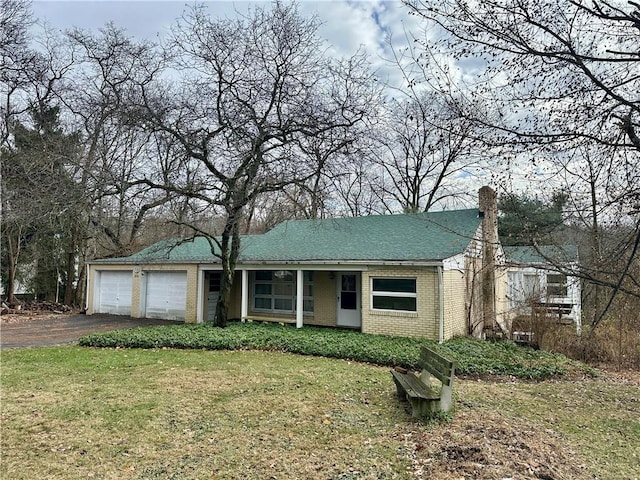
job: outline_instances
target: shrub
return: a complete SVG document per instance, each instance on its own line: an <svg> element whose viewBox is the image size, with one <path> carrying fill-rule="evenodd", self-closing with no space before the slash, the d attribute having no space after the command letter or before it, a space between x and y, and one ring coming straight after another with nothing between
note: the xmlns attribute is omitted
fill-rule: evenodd
<svg viewBox="0 0 640 480"><path fill-rule="evenodd" d="M397 366L416 369L421 345L426 345L456 362L456 370L459 375L506 375L519 378L539 380L577 372L588 372L588 368L563 356L521 347L509 342L490 342L460 337L440 345L424 339L372 335L346 330L312 327L300 329L276 324L232 323L226 328L222 329L207 325L175 325L122 330L82 337L79 342L81 346L120 348L173 348L219 350L233 350L250 349L285 352L350 360L392 367Z"/></svg>

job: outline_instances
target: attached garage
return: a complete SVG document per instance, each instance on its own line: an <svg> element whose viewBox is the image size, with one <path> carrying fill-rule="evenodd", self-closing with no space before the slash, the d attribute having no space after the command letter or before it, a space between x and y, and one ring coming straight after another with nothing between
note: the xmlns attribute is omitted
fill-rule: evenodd
<svg viewBox="0 0 640 480"><path fill-rule="evenodd" d="M142 316L149 318L153 318L175 320L185 320L187 291L187 271L146 271L144 274L145 278L143 283L145 291L143 296L144 300L144 304L142 310Z"/></svg>
<svg viewBox="0 0 640 480"><path fill-rule="evenodd" d="M125 270L121 271L97 271L95 287L95 309L96 313L103 313L121 315L131 315L132 309L132 282L133 274L132 270Z"/></svg>

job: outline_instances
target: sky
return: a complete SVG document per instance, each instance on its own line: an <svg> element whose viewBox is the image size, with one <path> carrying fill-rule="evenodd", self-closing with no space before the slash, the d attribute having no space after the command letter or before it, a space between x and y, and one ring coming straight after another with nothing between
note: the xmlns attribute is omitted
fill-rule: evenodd
<svg viewBox="0 0 640 480"><path fill-rule="evenodd" d="M362 1L340 0L297 0L303 16L317 14L323 23L318 34L332 46L338 56L351 56L361 47L367 52L373 67L385 81L397 74L388 62L392 57L388 41L390 35L396 48L401 48L406 42L405 30L418 32L420 25L416 18L408 15L408 11L399 0L366 0ZM189 2L170 0L131 0L127 1L105 0L34 0L32 5L34 16L54 28L62 30L73 27L96 31L110 21L126 30L131 36L153 40L167 32L171 25L185 9ZM210 0L201 2L205 4L214 18L234 17L236 11L245 12L251 6L259 5L268 6L269 2Z"/></svg>
<svg viewBox="0 0 640 480"><path fill-rule="evenodd" d="M349 57L364 48L379 79L396 87L404 87L399 68L391 63L393 56L389 42L391 37L394 51L406 49L408 34L420 35L425 25L414 16L410 16L407 8L403 6L400 0L297 0L301 13L306 16L317 14L323 24L317 33L334 49L337 56ZM188 0L130 0L126 1L104 0L33 0L32 7L34 15L40 22L45 21L50 27L62 30L77 27L96 32L109 21L125 29L130 36L153 40L169 31L171 26L187 7ZM207 6L213 18L233 17L237 11L245 14L249 7L259 5L268 7L270 2L206 0L201 2ZM475 179L463 174L459 180L474 183ZM475 184L469 191L475 191Z"/></svg>

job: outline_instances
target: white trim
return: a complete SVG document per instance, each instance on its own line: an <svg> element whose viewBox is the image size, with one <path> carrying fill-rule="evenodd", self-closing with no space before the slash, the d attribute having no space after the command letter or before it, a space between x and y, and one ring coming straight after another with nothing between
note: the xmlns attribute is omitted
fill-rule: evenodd
<svg viewBox="0 0 640 480"><path fill-rule="evenodd" d="M442 266L445 271L456 270L460 271L464 271L465 256L461 252L460 254L447 258L442 261ZM436 267L440 269L440 266Z"/></svg>
<svg viewBox="0 0 640 480"><path fill-rule="evenodd" d="M373 312L394 312L417 313L418 311L417 277L395 276L376 275L370 277L370 307ZM374 308L374 296L394 297L401 298L416 298L416 306L415 310L406 310L388 309ZM414 280L416 292L403 292L381 291L374 290L374 281L379 279L388 280Z"/></svg>
<svg viewBox="0 0 640 480"><path fill-rule="evenodd" d="M304 271L298 268L296 278L296 328L302 328L303 324L304 304Z"/></svg>
<svg viewBox="0 0 640 480"><path fill-rule="evenodd" d="M241 272L241 321L245 322L248 315L249 289L248 270L244 268Z"/></svg>
<svg viewBox="0 0 640 480"><path fill-rule="evenodd" d="M199 268L197 273L198 277L197 282L198 287L197 290L196 315L196 323L205 323L204 314L204 289L205 285L204 276L204 269Z"/></svg>
<svg viewBox="0 0 640 480"><path fill-rule="evenodd" d="M394 261L382 260L365 260L292 260L264 261L257 263L252 263L238 262L236 267L254 270L278 270L280 265L283 269L292 269L297 265L304 265L306 270L345 270L349 267L349 271L366 271L369 266L442 266L442 260L409 260L405 261L399 260ZM171 265L175 264L184 265L190 265L197 264L208 270L221 270L221 265L218 263L208 263L201 260L177 260L156 261L145 263L146 266L161 265ZM143 263L138 258L134 261L125 261L120 259L116 262L100 261L94 261L92 265L131 265Z"/></svg>

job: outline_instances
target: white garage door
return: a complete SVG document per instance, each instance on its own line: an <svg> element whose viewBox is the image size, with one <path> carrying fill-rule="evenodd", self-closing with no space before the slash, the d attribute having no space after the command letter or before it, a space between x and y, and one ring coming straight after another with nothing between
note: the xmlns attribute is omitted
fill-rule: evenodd
<svg viewBox="0 0 640 480"><path fill-rule="evenodd" d="M184 320L186 307L187 276L186 272L153 272L145 271L146 281L145 317L150 318L154 318L176 320Z"/></svg>
<svg viewBox="0 0 640 480"><path fill-rule="evenodd" d="M121 315L131 315L132 295L132 271L98 271L99 279L96 284L97 312Z"/></svg>

